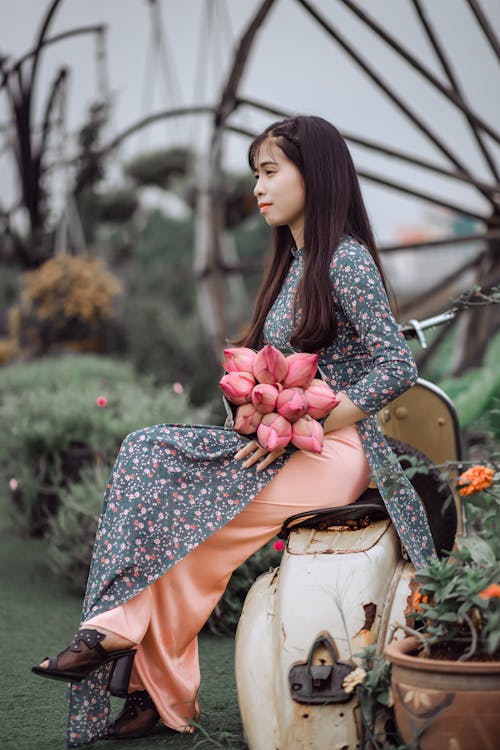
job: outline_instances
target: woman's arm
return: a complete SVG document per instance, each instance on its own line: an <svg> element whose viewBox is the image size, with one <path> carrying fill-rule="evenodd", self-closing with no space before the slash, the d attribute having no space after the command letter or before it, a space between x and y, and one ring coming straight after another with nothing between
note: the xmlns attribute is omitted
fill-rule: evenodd
<svg viewBox="0 0 500 750"><path fill-rule="evenodd" d="M379 272L367 249L353 239L338 247L332 258L331 270L332 288L336 303L353 327L356 336L369 356L369 364L365 373L343 390L349 402L367 414L374 414L414 384L418 373L411 351L393 316ZM332 417L340 406L333 410ZM340 421L341 412L337 415Z"/></svg>
<svg viewBox="0 0 500 750"><path fill-rule="evenodd" d="M327 433L353 424L367 417L369 415L358 406L343 392L339 392L335 395L339 401L338 405L330 412L323 425L324 432Z"/></svg>

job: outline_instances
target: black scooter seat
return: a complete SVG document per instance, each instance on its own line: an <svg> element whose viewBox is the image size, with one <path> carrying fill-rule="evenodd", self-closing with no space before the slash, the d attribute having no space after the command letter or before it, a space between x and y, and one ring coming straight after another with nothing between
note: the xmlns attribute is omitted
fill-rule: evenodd
<svg viewBox="0 0 500 750"><path fill-rule="evenodd" d="M339 507L314 509L293 515L286 519L278 535L282 539L286 539L292 530L300 528L311 528L319 530L324 530L330 527L355 525L360 522L364 521L364 525L373 521L383 520L389 517L384 503L377 488L368 488L354 503Z"/></svg>

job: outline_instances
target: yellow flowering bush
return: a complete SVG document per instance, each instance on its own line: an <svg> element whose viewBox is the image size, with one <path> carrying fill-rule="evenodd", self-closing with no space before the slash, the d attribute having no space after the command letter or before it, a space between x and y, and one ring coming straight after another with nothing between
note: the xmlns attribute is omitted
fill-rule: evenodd
<svg viewBox="0 0 500 750"><path fill-rule="evenodd" d="M23 274L20 304L11 311L10 322L11 335L17 339L21 347L39 353L47 351L55 344L93 339L98 341L104 322L114 316L116 298L121 290L120 283L109 271L101 259L87 255L76 256L60 255L46 261L39 269Z"/></svg>

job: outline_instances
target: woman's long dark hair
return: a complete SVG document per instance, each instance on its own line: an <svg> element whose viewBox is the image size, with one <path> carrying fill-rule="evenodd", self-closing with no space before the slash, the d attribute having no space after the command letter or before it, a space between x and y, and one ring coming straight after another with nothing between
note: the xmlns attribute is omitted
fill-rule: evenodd
<svg viewBox="0 0 500 750"><path fill-rule="evenodd" d="M367 247L384 279L373 235L353 163L346 144L338 130L330 123L322 118L313 116L300 116L274 123L253 141L249 148L248 157L250 168L255 172L259 149L266 140L271 139L295 165L303 176L305 188L304 244L304 272L297 288L296 305L301 311L301 316L291 340L292 345L301 351L314 352L330 344L336 336L337 326L335 308L331 292L329 269L332 255L344 234L348 234ZM279 292L291 263L291 251L295 245L288 226L274 228L274 251L258 293L251 322L245 335L235 343L257 349L263 345L263 328L265 320Z"/></svg>

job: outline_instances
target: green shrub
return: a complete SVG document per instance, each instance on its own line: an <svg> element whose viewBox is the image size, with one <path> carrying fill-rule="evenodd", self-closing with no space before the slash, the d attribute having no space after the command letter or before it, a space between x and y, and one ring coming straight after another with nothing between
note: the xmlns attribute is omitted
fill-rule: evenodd
<svg viewBox="0 0 500 750"><path fill-rule="evenodd" d="M487 427L489 430L495 441L500 442L500 397L493 401L492 407L488 414L488 418ZM500 453L500 446L498 446L498 450ZM498 452L496 457L498 460Z"/></svg>
<svg viewBox="0 0 500 750"><path fill-rule="evenodd" d="M190 149L178 146L167 149L158 149L143 153L127 163L124 169L125 174L130 177L139 185L152 185L167 188L174 179L186 175L192 168L193 155Z"/></svg>
<svg viewBox="0 0 500 750"><path fill-rule="evenodd" d="M49 544L48 551L48 561L51 571L72 591L81 595L85 588L100 508L102 504L104 491L112 469L112 463L107 466L99 465L90 466L82 469L79 481L71 483L60 491L60 504L56 514L48 520L48 532Z"/></svg>
<svg viewBox="0 0 500 750"><path fill-rule="evenodd" d="M59 358L49 358L22 365L8 366L0 370L0 423L7 427L0 442L0 474L5 484L10 482L13 516L20 529L32 535L42 535L46 530L48 517L56 511L60 501L60 490L69 483L77 481L83 466L99 464L105 465L112 462L124 437L132 431L151 424L201 421L191 413L187 393L175 394L171 386L155 387L149 379L136 377L128 364L98 356L73 355Z"/></svg>
<svg viewBox="0 0 500 750"><path fill-rule="evenodd" d="M442 380L439 385L450 397L454 402L461 427L468 428L483 418L496 399L500 398L500 371L498 364L500 357L500 333L492 341L485 356L481 367L470 369L461 376Z"/></svg>
<svg viewBox="0 0 500 750"><path fill-rule="evenodd" d="M215 357L200 320L196 295L196 281L193 271L193 223L191 219L176 219L162 215L159 211L151 211L147 217L142 231L133 246L129 260L124 262L121 252L120 276L126 291L122 296L118 318L113 333L106 339L106 351L113 356L126 356L138 372L152 375L158 384L177 381L190 384L191 402L199 406L210 400L219 399L217 383L222 373L219 358Z"/></svg>
<svg viewBox="0 0 500 750"><path fill-rule="evenodd" d="M127 188L121 188L108 191L93 195L94 207L96 215L98 221L122 223L130 219L138 208L139 202L135 191Z"/></svg>
<svg viewBox="0 0 500 750"><path fill-rule="evenodd" d="M96 380L104 386L111 383L135 382L136 378L134 371L129 363L95 354L79 355L73 355L57 356L37 359L27 363L17 363L0 369L0 406L10 396L15 393L23 394L35 387L50 390L60 387L61 383L70 382L79 389L85 386L88 382Z"/></svg>

